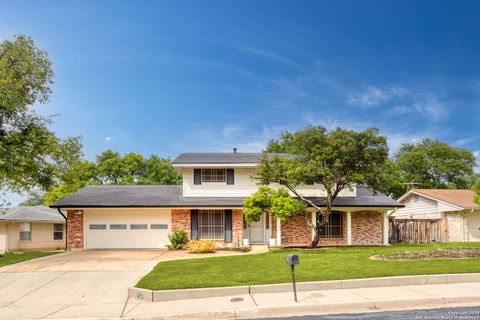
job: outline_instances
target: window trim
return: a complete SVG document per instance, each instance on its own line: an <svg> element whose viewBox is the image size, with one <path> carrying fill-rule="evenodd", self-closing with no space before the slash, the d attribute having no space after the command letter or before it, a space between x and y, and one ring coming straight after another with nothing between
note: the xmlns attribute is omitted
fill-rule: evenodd
<svg viewBox="0 0 480 320"><path fill-rule="evenodd" d="M203 168L205 169L201 169L201 183L227 183L227 169L225 168ZM208 176L210 176L210 180L206 180L205 178L206 174L205 175L206 171L211 171L212 173ZM220 177L223 176L222 180L218 180L218 177ZM217 173L222 172L222 175Z"/></svg>
<svg viewBox="0 0 480 320"><path fill-rule="evenodd" d="M30 222L21 222L19 228L19 240L22 241L31 241L32 239L32 223ZM23 228L22 227L23 225L27 225L29 226L28 229L30 230L26 231L22 231ZM28 234L28 239L22 239L22 234Z"/></svg>
<svg viewBox="0 0 480 320"><path fill-rule="evenodd" d="M225 236L226 232L225 227L225 210L198 210L198 239L200 240L225 241ZM213 216L217 214L221 214L220 222L217 224L215 224L216 220ZM216 228L220 228L220 232L218 235ZM201 228L207 228L206 232ZM212 224L211 222L215 222Z"/></svg>
<svg viewBox="0 0 480 320"><path fill-rule="evenodd" d="M332 211L330 214L329 220L326 226L323 226L322 231L324 232L320 233L320 238L323 239L342 239L344 236L344 231L343 224L344 216L343 218L344 213L341 211ZM332 216L330 215L335 214L339 214L340 219L339 224L332 225ZM340 234L338 235L332 234L332 229L330 228L339 228L340 232ZM322 233L325 232L324 234Z"/></svg>
<svg viewBox="0 0 480 320"><path fill-rule="evenodd" d="M53 240L63 240L63 224L58 224L54 223L53 226ZM60 226L61 228L61 230L55 230L56 226ZM60 238L56 238L56 234L57 235L60 234Z"/></svg>

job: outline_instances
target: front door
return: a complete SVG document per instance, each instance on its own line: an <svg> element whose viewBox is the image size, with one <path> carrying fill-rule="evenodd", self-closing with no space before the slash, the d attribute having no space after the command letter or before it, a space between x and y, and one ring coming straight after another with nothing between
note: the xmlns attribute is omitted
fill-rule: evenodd
<svg viewBox="0 0 480 320"><path fill-rule="evenodd" d="M265 214L262 214L260 220L257 222L250 222L249 225L250 243L255 244L261 243L265 243L266 242L265 237Z"/></svg>

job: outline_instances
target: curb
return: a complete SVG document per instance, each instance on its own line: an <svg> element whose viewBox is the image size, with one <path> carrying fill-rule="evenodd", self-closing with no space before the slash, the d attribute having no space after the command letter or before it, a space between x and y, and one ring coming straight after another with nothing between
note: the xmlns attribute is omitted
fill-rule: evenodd
<svg viewBox="0 0 480 320"><path fill-rule="evenodd" d="M463 297L455 297L447 298L443 297L418 299L414 300L399 300L346 303L314 304L279 307L257 307L249 309L243 309L224 311L200 313L190 313L176 314L157 316L148 316L134 317L134 319L143 320L180 319L253 319L273 317L306 316L312 316L341 314L364 313L385 311L429 309L453 307L472 306L476 306L480 301L480 296L471 296L466 299ZM127 315L127 319L132 319Z"/></svg>
<svg viewBox="0 0 480 320"><path fill-rule="evenodd" d="M341 280L318 281L312 282L297 282L297 291L312 291L323 290L346 289L365 288L399 286L414 285L480 282L480 273L469 273L465 274L449 274L410 276L387 277ZM128 297L144 301L153 302L179 300L249 294L290 292L293 286L289 283L283 283L281 284L258 285L246 286L220 287L172 290L151 290L132 287L128 288Z"/></svg>

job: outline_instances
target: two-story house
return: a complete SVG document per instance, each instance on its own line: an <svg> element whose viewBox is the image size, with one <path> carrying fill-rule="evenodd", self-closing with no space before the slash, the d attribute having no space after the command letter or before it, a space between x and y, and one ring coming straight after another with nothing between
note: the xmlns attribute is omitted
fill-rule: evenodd
<svg viewBox="0 0 480 320"><path fill-rule="evenodd" d="M253 177L259 165L260 153L234 153L183 153L173 161L173 166L183 174L183 184L162 186L156 185L106 185L88 186L51 206L61 211L67 218L67 249L126 248L164 248L168 243L168 234L179 229L187 231L191 239L211 239L222 245L241 246L245 244L274 244L280 246L309 246L314 232L305 219L315 223L315 211L310 207L306 216L296 215L286 221L275 220L271 215L264 214L259 222L245 223L243 215L243 199L256 191L258 187ZM345 190L336 198L329 224L323 229L320 245L388 245L388 224L387 211L403 206L385 195L361 186ZM320 206L324 203L325 192L320 185L308 185L298 188L302 194Z"/></svg>

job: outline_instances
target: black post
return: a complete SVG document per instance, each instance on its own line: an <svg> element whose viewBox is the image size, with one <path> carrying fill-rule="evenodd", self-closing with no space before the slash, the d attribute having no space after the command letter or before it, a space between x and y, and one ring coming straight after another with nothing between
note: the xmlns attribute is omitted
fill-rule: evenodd
<svg viewBox="0 0 480 320"><path fill-rule="evenodd" d="M292 279L294 295L295 302L297 302L297 297L296 286L295 277L294 266L292 263L291 267Z"/></svg>

